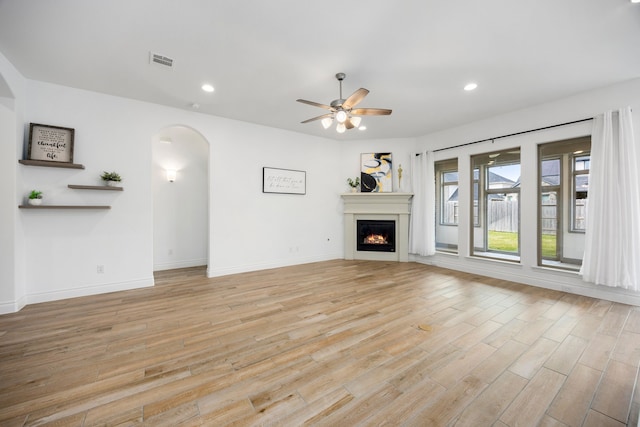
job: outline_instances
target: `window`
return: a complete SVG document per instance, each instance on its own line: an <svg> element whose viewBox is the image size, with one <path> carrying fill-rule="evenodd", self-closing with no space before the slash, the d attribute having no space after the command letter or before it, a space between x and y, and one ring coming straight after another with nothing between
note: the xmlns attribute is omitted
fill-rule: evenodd
<svg viewBox="0 0 640 427"><path fill-rule="evenodd" d="M519 205L520 183L520 151L517 147L509 150L472 156L471 160L472 172L472 185L474 189L472 208L473 224L471 236L473 255L512 261L520 261L520 216Z"/></svg>
<svg viewBox="0 0 640 427"><path fill-rule="evenodd" d="M436 247L437 251L457 252L458 246L458 228L457 230L459 209L458 200L458 168L457 159L441 161L435 163L436 185Z"/></svg>
<svg viewBox="0 0 640 427"><path fill-rule="evenodd" d="M590 137L583 137L539 145L539 204L538 249L539 265L558 268L577 270L581 266L584 247L584 234L586 222L586 209L588 198L588 190L590 159Z"/></svg>
<svg viewBox="0 0 640 427"><path fill-rule="evenodd" d="M572 206L573 210L572 215L572 231L584 232L586 229L586 209L588 198L589 171L590 167L590 154L578 153L580 154L574 154L572 163L573 167L573 179Z"/></svg>
<svg viewBox="0 0 640 427"><path fill-rule="evenodd" d="M479 169L475 168L473 170L473 204L472 202L473 210L473 226L480 226L479 217L479 185L480 173Z"/></svg>

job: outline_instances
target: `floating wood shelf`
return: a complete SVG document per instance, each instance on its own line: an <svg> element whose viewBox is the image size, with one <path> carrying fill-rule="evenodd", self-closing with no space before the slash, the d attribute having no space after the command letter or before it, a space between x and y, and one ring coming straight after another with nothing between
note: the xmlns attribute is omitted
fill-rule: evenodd
<svg viewBox="0 0 640 427"><path fill-rule="evenodd" d="M19 205L18 207L21 209L111 209L111 206L103 205Z"/></svg>
<svg viewBox="0 0 640 427"><path fill-rule="evenodd" d="M74 189L89 190L96 190L117 191L123 191L123 187L105 186L100 186L80 185L76 185L70 184L69 183L68 188Z"/></svg>
<svg viewBox="0 0 640 427"><path fill-rule="evenodd" d="M81 169L85 169L85 166L81 164L68 163L60 162L54 162L38 160L19 160L19 163L25 165L32 166L49 167L62 168Z"/></svg>

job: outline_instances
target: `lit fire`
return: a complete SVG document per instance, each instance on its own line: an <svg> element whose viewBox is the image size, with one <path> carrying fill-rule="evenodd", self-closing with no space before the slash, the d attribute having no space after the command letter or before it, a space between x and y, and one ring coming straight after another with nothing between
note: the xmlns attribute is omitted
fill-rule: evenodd
<svg viewBox="0 0 640 427"><path fill-rule="evenodd" d="M366 237L365 236L364 243L367 244L387 244L386 236L385 238L384 236L377 234L371 234Z"/></svg>

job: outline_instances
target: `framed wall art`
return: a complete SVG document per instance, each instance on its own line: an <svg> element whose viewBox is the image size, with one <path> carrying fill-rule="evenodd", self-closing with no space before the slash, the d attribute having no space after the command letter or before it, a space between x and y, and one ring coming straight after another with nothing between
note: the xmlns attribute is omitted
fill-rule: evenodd
<svg viewBox="0 0 640 427"><path fill-rule="evenodd" d="M363 153L361 156L361 192L393 192L392 167L392 153Z"/></svg>
<svg viewBox="0 0 640 427"><path fill-rule="evenodd" d="M299 194L302 195L306 194L306 171L283 169L267 167L263 167L263 193Z"/></svg>
<svg viewBox="0 0 640 427"><path fill-rule="evenodd" d="M69 128L32 123L30 123L29 136L27 154L27 160L35 160L66 163L73 163L74 135L75 129Z"/></svg>

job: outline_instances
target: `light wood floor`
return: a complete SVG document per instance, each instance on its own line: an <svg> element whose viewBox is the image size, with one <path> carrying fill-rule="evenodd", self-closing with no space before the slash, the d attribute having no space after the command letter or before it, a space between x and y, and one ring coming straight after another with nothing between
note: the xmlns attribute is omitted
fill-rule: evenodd
<svg viewBox="0 0 640 427"><path fill-rule="evenodd" d="M389 263L339 260L210 279L205 279L203 269L186 269L158 274L156 287L26 306L20 313L0 316L0 426L46 425L75 426L111 425L283 425L352 426L356 425L457 426L618 426L637 423L640 400L634 393L640 357L640 308L410 263Z"/></svg>

